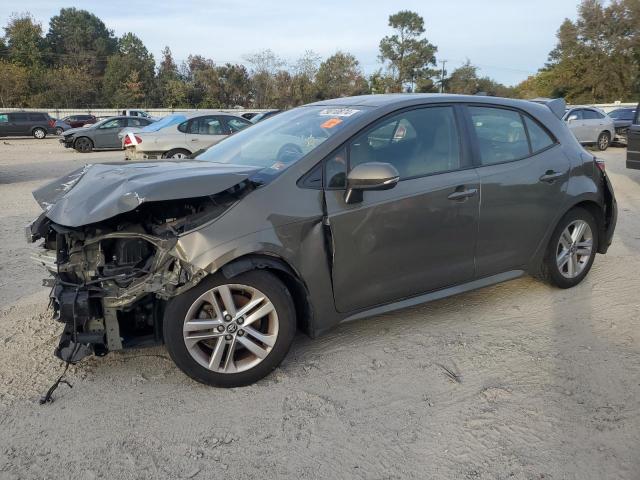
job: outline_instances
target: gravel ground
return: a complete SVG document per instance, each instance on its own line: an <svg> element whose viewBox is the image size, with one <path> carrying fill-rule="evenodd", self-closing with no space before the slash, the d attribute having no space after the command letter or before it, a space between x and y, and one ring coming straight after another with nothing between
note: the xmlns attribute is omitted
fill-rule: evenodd
<svg viewBox="0 0 640 480"><path fill-rule="evenodd" d="M69 370L71 388L61 385L52 404L41 406L36 401L62 370L62 364L51 355L61 327L49 319L46 290L39 286L44 273L28 259L32 248L23 241L23 226L39 212L30 190L87 162L121 159L121 152L103 152L83 155L63 150L54 140L6 139L0 146L0 453L0 478L277 478L456 479L640 479L640 301L637 293L640 287L640 173L624 169L624 149L612 148L604 154L619 203L620 217L611 253L597 258L589 278L571 291L557 290L527 278L388 315L344 325L315 341L299 335L285 363L263 382L242 389L218 390L197 384L178 372L162 347L111 354L101 359L90 358Z"/></svg>

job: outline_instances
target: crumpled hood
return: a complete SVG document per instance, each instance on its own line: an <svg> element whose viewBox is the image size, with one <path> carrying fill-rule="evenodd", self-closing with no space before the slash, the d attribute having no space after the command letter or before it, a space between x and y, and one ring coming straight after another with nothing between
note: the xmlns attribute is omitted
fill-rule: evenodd
<svg viewBox="0 0 640 480"><path fill-rule="evenodd" d="M256 167L220 164L194 160L188 161L90 164L44 186L34 191L33 196L45 211L47 217L57 224L70 227L77 227L105 220L119 214L133 210L145 202L149 202L200 197L216 194L234 186L258 171Z"/></svg>
<svg viewBox="0 0 640 480"><path fill-rule="evenodd" d="M91 126L83 127L70 128L64 131L63 136L66 136L73 135L79 132L85 132L90 131L95 129L92 124Z"/></svg>

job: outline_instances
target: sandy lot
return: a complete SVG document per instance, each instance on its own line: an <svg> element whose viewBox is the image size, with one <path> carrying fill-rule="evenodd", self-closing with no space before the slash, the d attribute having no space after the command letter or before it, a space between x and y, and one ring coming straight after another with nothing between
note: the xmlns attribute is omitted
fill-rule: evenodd
<svg viewBox="0 0 640 480"><path fill-rule="evenodd" d="M614 147L604 154L619 203L620 215L615 241L608 255L598 257L587 280L571 291L561 291L527 278L389 315L344 325L318 340L298 337L285 363L263 382L242 389L220 390L198 385L176 370L163 348L131 351L88 360L70 369L71 388L60 386L54 403L41 407L36 401L63 369L52 353L61 326L48 319L46 290L39 286L44 273L28 259L32 248L23 241L23 226L40 210L29 194L35 187L86 163L123 158L119 151L84 155L63 150L54 140L5 139L0 150L0 479L27 478L232 478L505 479L640 479L640 172L624 169L624 149ZM460 382L450 379L443 366L459 375Z"/></svg>

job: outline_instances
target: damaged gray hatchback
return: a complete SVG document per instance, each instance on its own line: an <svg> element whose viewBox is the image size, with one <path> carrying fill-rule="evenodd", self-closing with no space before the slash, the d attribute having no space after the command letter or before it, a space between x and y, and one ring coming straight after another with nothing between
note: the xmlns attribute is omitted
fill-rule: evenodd
<svg viewBox="0 0 640 480"><path fill-rule="evenodd" d="M47 281L56 317L65 326L56 355L71 364L90 354L103 355L113 350L164 343L177 366L197 381L223 387L246 385L264 377L283 360L298 329L314 337L342 322L378 314L486 286L532 273L564 289L576 285L587 275L597 253L605 253L612 240L617 214L616 201L602 163L582 148L560 118L562 107L506 99L444 95L376 95L332 100L297 108L237 133L189 160L89 165L33 192L44 211L26 230L29 241L44 240L35 258L53 274Z"/></svg>

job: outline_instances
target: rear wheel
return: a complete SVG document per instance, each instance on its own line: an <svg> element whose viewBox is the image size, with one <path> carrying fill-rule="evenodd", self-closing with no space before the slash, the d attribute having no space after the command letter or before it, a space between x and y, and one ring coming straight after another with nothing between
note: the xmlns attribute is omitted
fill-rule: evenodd
<svg viewBox="0 0 640 480"><path fill-rule="evenodd" d="M295 334L296 326L295 311L292 299L286 287L273 275L264 271L249 271L228 280L222 275L215 275L204 280L194 288L171 300L165 311L163 325L164 340L169 354L179 368L190 377L202 383L220 387L232 387L248 385L264 377L280 364L289 349Z"/></svg>
<svg viewBox="0 0 640 480"><path fill-rule="evenodd" d="M55 131L56 135L60 136L60 134L61 136L64 132L63 128L59 127L56 127Z"/></svg>
<svg viewBox="0 0 640 480"><path fill-rule="evenodd" d="M603 151L607 150L610 144L611 140L610 135L607 131L600 133L597 140L597 146L598 150Z"/></svg>
<svg viewBox="0 0 640 480"><path fill-rule="evenodd" d="M164 158L175 159L183 159L187 158L192 153L185 149L173 149L164 154Z"/></svg>
<svg viewBox="0 0 640 480"><path fill-rule="evenodd" d="M544 279L550 283L560 288L570 288L580 283L587 275L594 261L598 245L597 226L594 218L588 211L582 208L575 208L567 213L558 224L551 238L543 264L542 271Z"/></svg>
<svg viewBox="0 0 640 480"><path fill-rule="evenodd" d="M46 136L46 131L42 128L36 128L33 130L33 134L34 138L39 139L44 139Z"/></svg>
<svg viewBox="0 0 640 480"><path fill-rule="evenodd" d="M93 147L93 143L89 138L85 137L80 137L75 141L74 148L78 151L82 153L88 153L92 151Z"/></svg>

